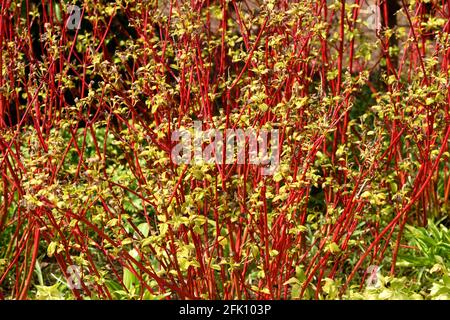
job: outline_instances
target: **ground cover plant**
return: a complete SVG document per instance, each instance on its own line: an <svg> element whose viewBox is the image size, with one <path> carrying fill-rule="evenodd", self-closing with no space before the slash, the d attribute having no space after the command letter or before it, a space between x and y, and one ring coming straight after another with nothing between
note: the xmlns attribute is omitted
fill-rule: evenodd
<svg viewBox="0 0 450 320"><path fill-rule="evenodd" d="M449 165L449 114L450 4L443 0L315 0L114 0L55 1L1 0L0 5L0 299L446 299L450 298ZM264 163L254 163L247 154L243 161L222 162L226 154L213 151L214 161L174 162L175 132L192 132L196 122L203 131L237 129L279 133L269 146L279 145L279 162L272 174L264 174ZM205 134L199 144L202 151L215 140ZM248 138L243 151L251 148Z"/></svg>

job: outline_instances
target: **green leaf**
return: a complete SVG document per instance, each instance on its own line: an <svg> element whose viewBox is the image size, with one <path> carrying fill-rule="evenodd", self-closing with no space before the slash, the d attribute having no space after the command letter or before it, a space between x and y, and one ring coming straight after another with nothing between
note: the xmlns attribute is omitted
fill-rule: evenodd
<svg viewBox="0 0 450 320"><path fill-rule="evenodd" d="M130 269L126 268L124 268L123 273L123 282L128 291L129 290L130 290L138 284L138 278L134 275Z"/></svg>
<svg viewBox="0 0 450 320"><path fill-rule="evenodd" d="M273 177L273 180L276 182L280 182L283 178L282 174L280 172L276 172Z"/></svg>
<svg viewBox="0 0 450 320"><path fill-rule="evenodd" d="M333 254L339 253L341 251L339 246L334 242L333 242L328 245L328 250Z"/></svg>
<svg viewBox="0 0 450 320"><path fill-rule="evenodd" d="M268 109L269 108L267 104L263 103L262 102L259 106L259 108L262 112L266 112Z"/></svg>
<svg viewBox="0 0 450 320"><path fill-rule="evenodd" d="M277 256L279 253L277 250L271 250L269 253L270 256L273 257Z"/></svg>
<svg viewBox="0 0 450 320"><path fill-rule="evenodd" d="M299 285L300 283L298 279L293 277L291 278L284 283L282 284L285 285L292 285L297 284Z"/></svg>
<svg viewBox="0 0 450 320"><path fill-rule="evenodd" d="M143 237L148 237L150 229L150 228L149 224L145 222L146 223L142 223L137 226L138 230L145 236Z"/></svg>
<svg viewBox="0 0 450 320"><path fill-rule="evenodd" d="M50 257L52 257L54 254L58 245L58 243L53 241L52 241L47 248L47 255Z"/></svg>

